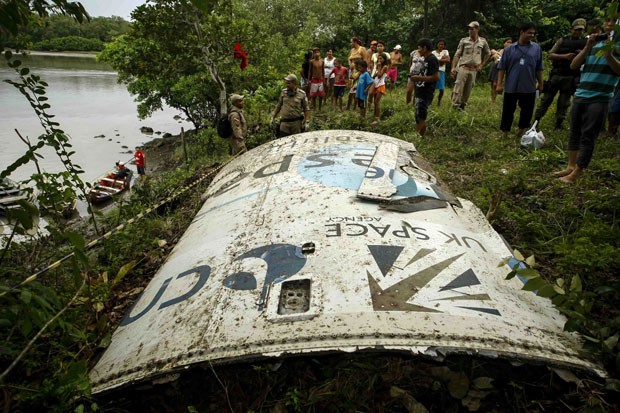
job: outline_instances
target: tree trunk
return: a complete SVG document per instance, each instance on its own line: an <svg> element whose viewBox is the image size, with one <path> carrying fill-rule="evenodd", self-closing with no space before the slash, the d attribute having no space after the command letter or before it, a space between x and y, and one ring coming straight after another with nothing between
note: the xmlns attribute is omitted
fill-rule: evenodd
<svg viewBox="0 0 620 413"><path fill-rule="evenodd" d="M208 59L207 65L211 76L214 81L218 86L219 90L219 100L220 108L219 113L222 114L227 113L227 95L226 86L220 76L216 66L214 65L212 60Z"/></svg>
<svg viewBox="0 0 620 413"><path fill-rule="evenodd" d="M228 112L227 105L227 96L226 85L219 75L218 69L216 64L207 45L202 46L202 51L204 55L206 65L213 80L218 85L219 91L219 105L220 103L219 111L220 115ZM199 41L204 44L204 38L199 21L194 21L194 27Z"/></svg>

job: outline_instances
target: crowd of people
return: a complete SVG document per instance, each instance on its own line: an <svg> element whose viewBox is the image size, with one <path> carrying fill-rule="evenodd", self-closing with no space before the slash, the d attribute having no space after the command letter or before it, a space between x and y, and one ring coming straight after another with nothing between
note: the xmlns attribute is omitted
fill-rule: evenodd
<svg viewBox="0 0 620 413"><path fill-rule="evenodd" d="M321 49L315 48L306 52L300 73L300 83L298 84L296 75L286 76L291 80L294 76L293 86L287 80L287 89L283 90L273 117L277 116L282 108L287 108L285 119L296 119L302 116L306 109L303 105L296 109L290 108L286 97L301 89L308 99L308 110L322 110L323 104L331 99L332 110L344 110L344 101L346 100L346 110L357 109L364 118L368 110L372 112L374 125L380 121L382 100L389 90L393 90L398 79L400 66L405 62L401 45L396 45L389 53L382 41L372 40L366 49L358 37L352 37L351 47L346 61L335 57L332 49L328 49L325 58L321 58ZM439 90L438 104L440 104L445 86L445 76L446 66L450 59L445 40L439 39L434 46L430 39L421 39L416 48L409 56L409 72L407 78L407 103L414 102L418 133L425 134L428 109L433 99L435 89ZM281 127L280 136L286 136L287 132ZM297 129L303 130L301 123Z"/></svg>
<svg viewBox="0 0 620 413"><path fill-rule="evenodd" d="M532 116L538 126L558 93L555 128L562 129L572 100L568 149L568 166L554 175L566 183L575 183L592 158L595 140L602 130L620 75L620 62L608 44L613 40L614 21L578 19L573 21L571 33L557 40L548 56L552 66L548 80L543 79L544 61L541 47L534 41L537 28L531 21L520 26L518 39L504 38L501 49L493 50L480 34L480 24L474 20L467 25L468 35L460 40L451 58L445 40L419 39L416 49L409 54L407 80L406 104L413 103L416 122L416 131L424 137L428 112L437 90L436 105L441 105L446 82L446 68L450 63L450 75L454 81L450 102L455 110L464 111L479 73L490 60L489 80L491 85L491 102L495 103L498 95L503 95L502 114L499 128L506 137L510 133L518 106L519 110L518 131L519 136L532 125ZM373 124L380 122L382 97L396 85L399 69L404 62L401 45L397 45L388 53L383 42L372 40L366 49L358 37L353 37L346 61L335 56L330 48L323 59L319 47L307 51L301 68L299 81L297 75L291 73L285 77L286 86L281 93L271 119L274 128L276 116L281 115L276 135L280 137L303 132L308 126L311 110L319 111L331 100L331 110L343 110L346 99L346 109L357 109L362 117L372 110ZM243 150L247 126L238 105L243 96L232 95L233 153ZM611 105L608 134L614 134L620 124L620 92ZM542 94L542 98L536 109L536 99Z"/></svg>

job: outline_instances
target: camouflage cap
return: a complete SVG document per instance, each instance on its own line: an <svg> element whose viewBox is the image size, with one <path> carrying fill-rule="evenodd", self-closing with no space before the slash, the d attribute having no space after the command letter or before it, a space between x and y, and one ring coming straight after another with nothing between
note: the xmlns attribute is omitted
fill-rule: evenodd
<svg viewBox="0 0 620 413"><path fill-rule="evenodd" d="M582 18L577 18L579 19L575 19L572 23L572 28L575 29L585 29L585 28L587 24L586 20Z"/></svg>
<svg viewBox="0 0 620 413"><path fill-rule="evenodd" d="M244 97L243 95L236 94L232 94L230 98L232 104L233 104L239 101L243 101Z"/></svg>
<svg viewBox="0 0 620 413"><path fill-rule="evenodd" d="M292 82L297 83L297 76L293 74L289 74L283 79L288 82Z"/></svg>

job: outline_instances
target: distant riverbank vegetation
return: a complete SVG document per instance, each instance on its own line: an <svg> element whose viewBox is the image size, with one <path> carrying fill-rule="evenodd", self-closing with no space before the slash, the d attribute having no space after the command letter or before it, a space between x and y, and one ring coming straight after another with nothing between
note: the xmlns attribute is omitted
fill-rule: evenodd
<svg viewBox="0 0 620 413"><path fill-rule="evenodd" d="M93 18L80 24L74 18L60 14L55 14L46 17L30 19L29 23L21 30L19 35L12 38L0 39L0 47L47 51L100 51L104 49L105 45L129 30L130 23L119 16L107 17L99 17Z"/></svg>

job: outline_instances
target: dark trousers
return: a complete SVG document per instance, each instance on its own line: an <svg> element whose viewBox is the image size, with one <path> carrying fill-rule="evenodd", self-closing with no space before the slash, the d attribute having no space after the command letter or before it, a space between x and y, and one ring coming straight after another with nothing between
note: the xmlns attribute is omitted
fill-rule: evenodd
<svg viewBox="0 0 620 413"><path fill-rule="evenodd" d="M592 157L596 138L602 130L609 106L609 102L584 103L576 103L574 102L571 109L570 116L570 127L568 151L579 151L577 161L577 165L583 169L587 168Z"/></svg>
<svg viewBox="0 0 620 413"><path fill-rule="evenodd" d="M500 130L506 132L510 131L514 118L514 113L518 104L520 108L520 113L518 127L521 129L529 128L535 105L535 93L504 93L503 106Z"/></svg>
<svg viewBox="0 0 620 413"><path fill-rule="evenodd" d="M556 118L556 124L561 124L566 117L568 110L570 106L571 98L575 90L575 77L570 75L568 76L552 75L548 81L544 84L546 89L540 103L536 109L535 118L539 120L544 116L551 105L558 92L560 93L557 101Z"/></svg>

